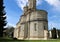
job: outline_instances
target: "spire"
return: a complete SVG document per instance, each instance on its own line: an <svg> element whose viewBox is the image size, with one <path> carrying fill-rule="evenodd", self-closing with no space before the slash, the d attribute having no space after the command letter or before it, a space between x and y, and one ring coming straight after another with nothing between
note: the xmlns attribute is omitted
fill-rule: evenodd
<svg viewBox="0 0 60 42"><path fill-rule="evenodd" d="M28 0L29 5L28 8L31 9L36 9L36 0Z"/></svg>

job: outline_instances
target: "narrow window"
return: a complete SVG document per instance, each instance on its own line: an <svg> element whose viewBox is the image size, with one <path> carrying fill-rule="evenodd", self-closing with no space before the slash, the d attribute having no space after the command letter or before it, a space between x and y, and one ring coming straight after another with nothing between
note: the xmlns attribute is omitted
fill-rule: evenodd
<svg viewBox="0 0 60 42"><path fill-rule="evenodd" d="M46 27L44 25L44 30L46 30Z"/></svg>
<svg viewBox="0 0 60 42"><path fill-rule="evenodd" d="M37 24L35 22L34 26L35 32L36 30L36 26Z"/></svg>

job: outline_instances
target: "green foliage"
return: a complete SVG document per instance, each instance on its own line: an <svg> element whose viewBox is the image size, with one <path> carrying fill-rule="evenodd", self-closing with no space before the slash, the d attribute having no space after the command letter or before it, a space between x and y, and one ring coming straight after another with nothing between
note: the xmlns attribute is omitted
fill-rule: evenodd
<svg viewBox="0 0 60 42"><path fill-rule="evenodd" d="M9 39L11 40L7 39L3 39L5 40L0 40L2 42L60 42L60 40L17 40Z"/></svg>
<svg viewBox="0 0 60 42"><path fill-rule="evenodd" d="M4 37L7 37L5 36L9 37L13 37L14 27L10 26L6 27L4 31L6 31L4 33Z"/></svg>
<svg viewBox="0 0 60 42"><path fill-rule="evenodd" d="M53 28L52 33L52 38L55 39L57 38L57 35L56 28Z"/></svg>
<svg viewBox="0 0 60 42"><path fill-rule="evenodd" d="M4 10L3 1L4 0L0 0L0 37L3 37L3 31L4 25L5 27L7 23L6 22L6 18L5 14L6 14Z"/></svg>
<svg viewBox="0 0 60 42"><path fill-rule="evenodd" d="M58 35L60 40L60 30L58 30Z"/></svg>

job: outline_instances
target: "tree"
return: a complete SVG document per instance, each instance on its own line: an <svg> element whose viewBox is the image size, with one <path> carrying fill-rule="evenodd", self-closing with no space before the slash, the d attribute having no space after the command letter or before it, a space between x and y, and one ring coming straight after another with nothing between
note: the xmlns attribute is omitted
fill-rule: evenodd
<svg viewBox="0 0 60 42"><path fill-rule="evenodd" d="M6 22L6 18L5 14L6 14L4 10L5 7L3 5L3 0L0 0L0 37L3 37L3 31L4 25L5 27L7 23Z"/></svg>
<svg viewBox="0 0 60 42"><path fill-rule="evenodd" d="M56 28L53 28L52 33L52 38L55 39L57 38L57 35Z"/></svg>
<svg viewBox="0 0 60 42"><path fill-rule="evenodd" d="M60 30L56 30L58 31L58 35L60 39Z"/></svg>
<svg viewBox="0 0 60 42"><path fill-rule="evenodd" d="M12 37L13 39L14 27L12 26L7 26L9 27L5 27L7 28L6 33L8 37Z"/></svg>

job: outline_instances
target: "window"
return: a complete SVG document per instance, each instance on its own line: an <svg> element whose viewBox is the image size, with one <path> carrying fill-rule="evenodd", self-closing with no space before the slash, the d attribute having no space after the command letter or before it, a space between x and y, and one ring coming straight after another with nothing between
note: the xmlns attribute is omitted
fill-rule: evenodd
<svg viewBox="0 0 60 42"><path fill-rule="evenodd" d="M36 26L37 24L35 22L34 27L35 32L36 30Z"/></svg>
<svg viewBox="0 0 60 42"><path fill-rule="evenodd" d="M44 30L46 30L46 27L44 25Z"/></svg>

